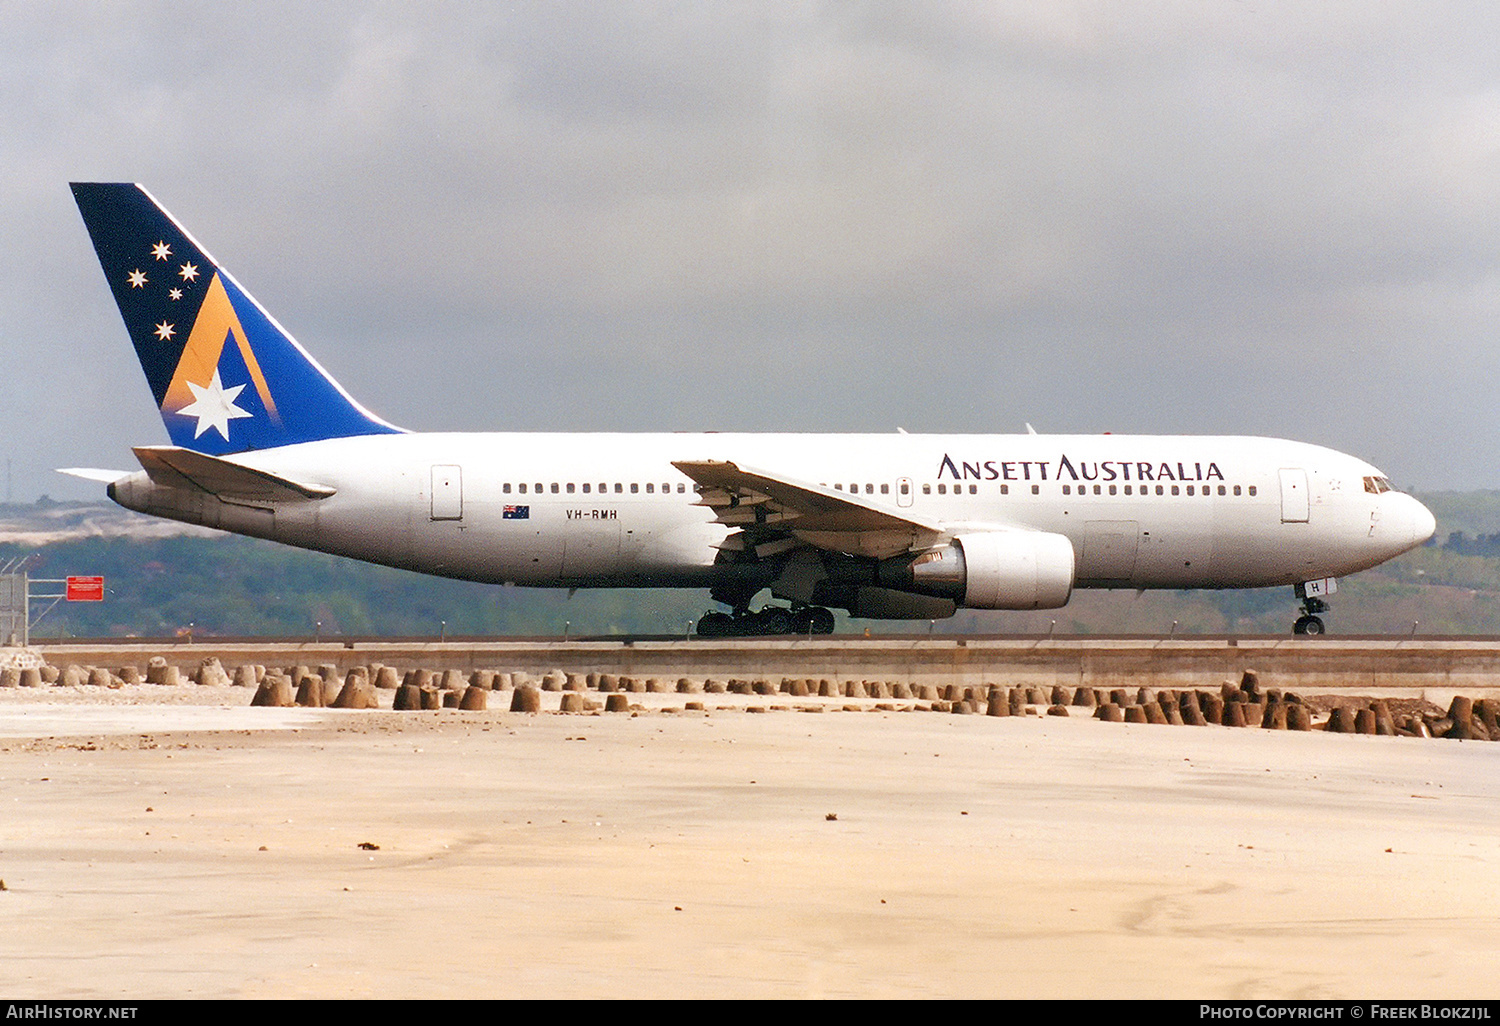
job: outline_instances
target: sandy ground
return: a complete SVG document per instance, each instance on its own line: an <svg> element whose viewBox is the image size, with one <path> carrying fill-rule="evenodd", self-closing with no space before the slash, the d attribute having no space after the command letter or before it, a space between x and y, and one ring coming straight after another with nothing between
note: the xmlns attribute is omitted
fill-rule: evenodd
<svg viewBox="0 0 1500 1026"><path fill-rule="evenodd" d="M1500 944L1500 744L907 712L743 712L775 700L705 695L709 711L597 715L355 712L249 709L244 690L187 687L0 692L0 991L33 998L277 997L882 996L1293 998L1496 997ZM656 705L681 706L681 696L642 696Z"/></svg>

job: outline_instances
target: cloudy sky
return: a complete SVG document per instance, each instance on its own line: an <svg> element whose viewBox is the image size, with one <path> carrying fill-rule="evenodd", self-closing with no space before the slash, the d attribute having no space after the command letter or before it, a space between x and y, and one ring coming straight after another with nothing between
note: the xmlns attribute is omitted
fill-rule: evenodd
<svg viewBox="0 0 1500 1026"><path fill-rule="evenodd" d="M96 486L52 474L54 466L134 467L128 446L167 440L66 186L69 179L143 182L356 397L389 420L413 429L1021 432L1267 433L1360 454L1415 489L1500 488L1500 6L1432 2L1020 2L288 4L253 3L6 3L0 40L0 333L3 445L13 499L94 496Z"/></svg>

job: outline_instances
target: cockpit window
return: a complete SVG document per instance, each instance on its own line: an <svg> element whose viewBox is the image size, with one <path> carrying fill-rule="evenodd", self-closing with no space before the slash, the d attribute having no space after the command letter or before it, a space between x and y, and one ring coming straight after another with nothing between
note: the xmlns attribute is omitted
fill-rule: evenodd
<svg viewBox="0 0 1500 1026"><path fill-rule="evenodd" d="M1395 490L1393 485L1387 478L1380 476L1365 476L1363 480L1365 492L1371 494L1382 494L1386 492Z"/></svg>

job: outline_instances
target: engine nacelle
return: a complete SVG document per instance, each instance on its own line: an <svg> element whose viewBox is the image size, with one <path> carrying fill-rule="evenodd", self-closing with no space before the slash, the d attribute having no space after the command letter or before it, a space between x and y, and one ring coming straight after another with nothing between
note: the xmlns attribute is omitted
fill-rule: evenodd
<svg viewBox="0 0 1500 1026"><path fill-rule="evenodd" d="M882 570L882 583L904 587L919 593L951 598L968 608L1025 610L1063 607L1069 600L1074 582L1075 558L1071 541L1061 534L1017 530L980 532L958 536L950 544L927 551L916 558Z"/></svg>

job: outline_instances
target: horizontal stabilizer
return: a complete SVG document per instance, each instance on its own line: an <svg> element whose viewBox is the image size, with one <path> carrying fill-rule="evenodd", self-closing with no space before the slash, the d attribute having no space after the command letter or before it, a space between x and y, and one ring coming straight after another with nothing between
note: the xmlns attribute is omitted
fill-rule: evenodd
<svg viewBox="0 0 1500 1026"><path fill-rule="evenodd" d="M96 481L108 484L127 476L133 472L96 468L57 468L57 472L84 479Z"/></svg>
<svg viewBox="0 0 1500 1026"><path fill-rule="evenodd" d="M322 485L295 481L218 457L170 446L135 447L134 452L153 483L166 487L197 489L227 500L272 502L322 499L335 494L335 489Z"/></svg>

